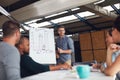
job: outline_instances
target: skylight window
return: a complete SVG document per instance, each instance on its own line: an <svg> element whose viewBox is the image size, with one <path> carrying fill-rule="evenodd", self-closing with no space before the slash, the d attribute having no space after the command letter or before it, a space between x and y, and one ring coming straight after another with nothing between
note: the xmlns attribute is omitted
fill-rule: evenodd
<svg viewBox="0 0 120 80"><path fill-rule="evenodd" d="M68 21L73 20L78 18L73 15L71 15L69 16L62 17L57 19L51 20L52 22L57 23Z"/></svg>
<svg viewBox="0 0 120 80"><path fill-rule="evenodd" d="M28 24L32 27L38 27L38 24L36 23L35 23Z"/></svg>
<svg viewBox="0 0 120 80"><path fill-rule="evenodd" d="M38 24L39 26L39 27L51 25L49 22L43 22Z"/></svg>
<svg viewBox="0 0 120 80"><path fill-rule="evenodd" d="M27 30L31 29L30 28L28 23L28 26L25 25L21 25Z"/></svg>
<svg viewBox="0 0 120 80"><path fill-rule="evenodd" d="M32 27L41 27L51 25L49 22L41 22L43 23L40 23L36 24L38 23L28 24Z"/></svg>
<svg viewBox="0 0 120 80"><path fill-rule="evenodd" d="M69 11L64 11L59 13L58 13L47 16L44 18L48 18L52 17L63 14L67 13Z"/></svg>
<svg viewBox="0 0 120 80"><path fill-rule="evenodd" d="M103 7L103 8L109 11L113 11L114 9L110 6L107 6ZM120 4L118 3L119 4L114 4L114 6L118 9L120 9Z"/></svg>
<svg viewBox="0 0 120 80"><path fill-rule="evenodd" d="M107 7L102 7L105 9L109 11L109 12L115 10L110 6L105 6Z"/></svg>
<svg viewBox="0 0 120 80"><path fill-rule="evenodd" d="M116 6L117 9L120 9L120 3L115 4L113 5Z"/></svg>
<svg viewBox="0 0 120 80"><path fill-rule="evenodd" d="M29 24L34 23L39 20L43 20L41 18L40 19L36 19L29 21L25 22L25 24Z"/></svg>
<svg viewBox="0 0 120 80"><path fill-rule="evenodd" d="M3 33L2 34L2 29L0 29L0 37L2 37Z"/></svg>
<svg viewBox="0 0 120 80"><path fill-rule="evenodd" d="M72 35L67 35L67 37L72 37Z"/></svg>
<svg viewBox="0 0 120 80"><path fill-rule="evenodd" d="M3 29L0 29L0 33L2 30Z"/></svg>
<svg viewBox="0 0 120 80"><path fill-rule="evenodd" d="M86 17L95 15L96 14L89 11L85 11L85 12L76 13L81 17Z"/></svg>
<svg viewBox="0 0 120 80"><path fill-rule="evenodd" d="M23 32L24 31L21 27L20 30L20 32Z"/></svg>
<svg viewBox="0 0 120 80"><path fill-rule="evenodd" d="M96 4L94 5L99 4L105 1L106 0L101 0L100 1L93 3Z"/></svg>
<svg viewBox="0 0 120 80"><path fill-rule="evenodd" d="M3 37L2 33L1 35L0 33L0 37Z"/></svg>
<svg viewBox="0 0 120 80"><path fill-rule="evenodd" d="M71 9L71 11L75 11L81 9L79 8L75 8Z"/></svg>

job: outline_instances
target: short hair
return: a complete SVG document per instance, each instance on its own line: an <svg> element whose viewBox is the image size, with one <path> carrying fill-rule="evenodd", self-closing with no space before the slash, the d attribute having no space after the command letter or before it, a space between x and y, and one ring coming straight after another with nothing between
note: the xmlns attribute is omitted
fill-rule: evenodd
<svg viewBox="0 0 120 80"><path fill-rule="evenodd" d="M118 16L114 22L113 28L116 28L120 33L120 16Z"/></svg>
<svg viewBox="0 0 120 80"><path fill-rule="evenodd" d="M27 37L23 36L21 36L19 42L14 46L19 47L19 45L23 43L24 39L27 39Z"/></svg>
<svg viewBox="0 0 120 80"><path fill-rule="evenodd" d="M17 30L21 29L20 28L20 24L14 21L8 20L10 21L7 21L2 25L3 37L10 36L12 36L16 31Z"/></svg>
<svg viewBox="0 0 120 80"><path fill-rule="evenodd" d="M65 27L64 26L60 26L56 29L59 30L59 28L64 28L65 30Z"/></svg>
<svg viewBox="0 0 120 80"><path fill-rule="evenodd" d="M112 38L112 29L110 29L109 28L108 33Z"/></svg>

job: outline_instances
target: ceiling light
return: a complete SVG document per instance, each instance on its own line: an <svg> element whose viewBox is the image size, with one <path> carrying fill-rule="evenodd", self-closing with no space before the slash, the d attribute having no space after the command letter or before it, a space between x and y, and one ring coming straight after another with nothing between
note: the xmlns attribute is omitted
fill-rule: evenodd
<svg viewBox="0 0 120 80"><path fill-rule="evenodd" d="M11 16L10 15L4 8L0 6L0 11L3 15L7 16Z"/></svg>
<svg viewBox="0 0 120 80"><path fill-rule="evenodd" d="M39 20L43 20L41 18L40 19L36 19L25 22L25 24L30 24L34 23Z"/></svg>
<svg viewBox="0 0 120 80"><path fill-rule="evenodd" d="M85 12L76 13L81 17L86 17L91 16L96 14L89 11L85 11Z"/></svg>
<svg viewBox="0 0 120 80"><path fill-rule="evenodd" d="M101 0L100 1L93 3L96 4L94 5L99 4L105 1L106 0Z"/></svg>
<svg viewBox="0 0 120 80"><path fill-rule="evenodd" d="M67 13L69 11L64 11L59 13L58 13L47 16L44 18L48 18L52 17L63 14Z"/></svg>
<svg viewBox="0 0 120 80"><path fill-rule="evenodd" d="M74 15L72 15L63 17L57 19L51 20L53 23L58 23L68 21L72 20L77 19Z"/></svg>
<svg viewBox="0 0 120 80"><path fill-rule="evenodd" d="M75 11L81 9L79 8L75 8L71 9L71 11Z"/></svg>

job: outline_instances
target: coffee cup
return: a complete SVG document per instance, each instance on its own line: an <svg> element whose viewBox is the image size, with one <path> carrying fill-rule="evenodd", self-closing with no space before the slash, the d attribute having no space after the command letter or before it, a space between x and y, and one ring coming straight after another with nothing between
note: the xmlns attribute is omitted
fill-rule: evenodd
<svg viewBox="0 0 120 80"><path fill-rule="evenodd" d="M88 78L90 74L90 66L86 65L78 65L76 68L77 73L80 79Z"/></svg>

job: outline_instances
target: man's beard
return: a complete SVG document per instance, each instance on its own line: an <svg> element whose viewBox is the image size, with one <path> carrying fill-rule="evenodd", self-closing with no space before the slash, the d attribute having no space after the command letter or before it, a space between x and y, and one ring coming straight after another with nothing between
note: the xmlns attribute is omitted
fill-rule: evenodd
<svg viewBox="0 0 120 80"><path fill-rule="evenodd" d="M23 53L29 55L29 52L23 51Z"/></svg>

